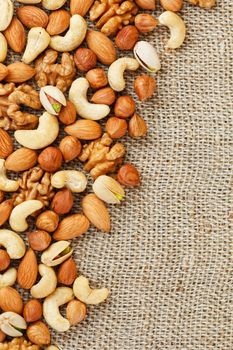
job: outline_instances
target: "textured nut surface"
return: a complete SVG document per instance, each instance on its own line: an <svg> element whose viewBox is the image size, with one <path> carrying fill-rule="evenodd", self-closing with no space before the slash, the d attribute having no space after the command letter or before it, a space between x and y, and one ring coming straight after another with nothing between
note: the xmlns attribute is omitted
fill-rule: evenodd
<svg viewBox="0 0 233 350"><path fill-rule="evenodd" d="M157 26L158 22L152 15L148 14L147 14L141 13L143 14L138 14L135 18L135 25L140 32L143 33L147 33L153 31L156 26Z"/></svg>
<svg viewBox="0 0 233 350"><path fill-rule="evenodd" d="M8 219L13 209L13 202L10 198L9 200L6 200L0 204L0 226L2 226Z"/></svg>
<svg viewBox="0 0 233 350"><path fill-rule="evenodd" d="M0 158L5 159L13 152L13 142L10 136L6 131L1 128L0 129Z"/></svg>
<svg viewBox="0 0 233 350"><path fill-rule="evenodd" d="M133 115L135 111L136 107L134 100L130 96L126 95L122 96L120 96L116 101L114 108L114 112L117 117L122 118L127 118Z"/></svg>
<svg viewBox="0 0 233 350"><path fill-rule="evenodd" d="M29 289L35 284L38 272L38 268L36 256L34 252L30 247L29 249L20 263L18 269L17 280L20 286L25 289Z"/></svg>
<svg viewBox="0 0 233 350"><path fill-rule="evenodd" d="M54 172L60 169L60 168L62 164L62 155L61 151L58 148L50 146L50 147L45 148L40 154L38 158L38 163L39 163L41 168L46 171L49 172Z"/></svg>
<svg viewBox="0 0 233 350"><path fill-rule="evenodd" d="M161 67L160 60L159 58L156 50L149 42L145 41L138 41L134 48L134 55L136 59L143 68L150 72L157 72Z"/></svg>
<svg viewBox="0 0 233 350"><path fill-rule="evenodd" d="M147 10L154 10L156 7L156 0L136 0L136 4L141 8Z"/></svg>
<svg viewBox="0 0 233 350"><path fill-rule="evenodd" d="M106 125L106 130L109 135L114 139L115 138L120 138L124 136L126 134L127 130L127 122L123 119L122 119L115 117L110 117L107 122Z"/></svg>
<svg viewBox="0 0 233 350"><path fill-rule="evenodd" d="M38 230L36 231L30 232L28 235L28 241L31 248L36 251L43 251L46 249L47 249L51 242L51 237L46 231Z"/></svg>
<svg viewBox="0 0 233 350"><path fill-rule="evenodd" d="M6 159L5 166L7 170L18 172L27 170L33 167L37 162L37 153L33 150L26 148L23 147L18 149L14 152Z"/></svg>
<svg viewBox="0 0 233 350"><path fill-rule="evenodd" d="M39 320L42 316L42 305L39 300L34 299L30 299L25 305L23 311L23 316L26 322L34 322Z"/></svg>
<svg viewBox="0 0 233 350"><path fill-rule="evenodd" d="M58 214L61 215L66 214L72 209L73 203L73 199L72 192L68 189L66 188L62 190L57 192L53 199L52 203L51 204L52 209Z"/></svg>
<svg viewBox="0 0 233 350"><path fill-rule="evenodd" d="M82 147L81 143L80 142L76 137L72 136L66 136L66 137L62 139L60 143L59 148L66 163L76 158L80 154Z"/></svg>
<svg viewBox="0 0 233 350"><path fill-rule="evenodd" d="M117 176L117 180L122 184L126 186L136 186L140 184L140 175L138 171L133 165L129 164L124 164L119 170Z"/></svg>
<svg viewBox="0 0 233 350"><path fill-rule="evenodd" d="M104 34L103 33L91 30L88 30L86 38L87 44L90 49L95 53L99 61L104 64L109 65L113 63L116 59L117 56L115 47L114 46L112 41Z"/></svg>
<svg viewBox="0 0 233 350"><path fill-rule="evenodd" d="M60 10L53 11L49 16L48 24L46 30L51 36L58 35L62 33L66 30L68 29L70 22L70 16L69 12L63 9L58 9Z"/></svg>
<svg viewBox="0 0 233 350"><path fill-rule="evenodd" d="M56 231L54 232L53 237L54 239L59 241L62 240L69 240L79 236L85 233L89 228L89 220L82 214L73 214L63 219L60 223Z"/></svg>
<svg viewBox="0 0 233 350"><path fill-rule="evenodd" d="M74 258L69 258L69 259L62 263L59 267L57 276L59 284L60 283L68 286L71 285L72 285L77 276L77 268L74 260L72 259Z"/></svg>
<svg viewBox="0 0 233 350"><path fill-rule="evenodd" d="M41 260L43 264L50 267L52 266L56 266L60 264L69 258L72 254L73 250L70 246L70 242L66 241L58 241L60 242L56 242L49 246L49 248L45 251L43 253L41 257Z"/></svg>
<svg viewBox="0 0 233 350"><path fill-rule="evenodd" d="M93 185L93 190L97 197L104 201L105 202L111 204L120 204L121 200L125 197L125 193L122 187L116 180L109 176L105 175L100 175L95 181Z"/></svg>
<svg viewBox="0 0 233 350"><path fill-rule="evenodd" d="M76 110L74 105L71 101L67 101L67 105L62 107L61 112L60 112L58 117L61 122L66 125L69 125L75 122L76 118Z"/></svg>
<svg viewBox="0 0 233 350"><path fill-rule="evenodd" d="M24 49L26 41L26 35L25 30L21 22L15 17L14 17L11 22L11 23L7 29L4 32L5 37L10 48L17 53L22 53Z"/></svg>
<svg viewBox="0 0 233 350"><path fill-rule="evenodd" d="M6 77L8 73L8 69L4 64L0 63L0 81L1 81Z"/></svg>
<svg viewBox="0 0 233 350"><path fill-rule="evenodd" d="M7 77L6 75L5 81L9 83L22 83L32 78L35 74L35 69L29 65L22 62L15 62L7 66L8 72Z"/></svg>
<svg viewBox="0 0 233 350"><path fill-rule="evenodd" d="M23 24L28 28L39 27L43 27L44 29L47 25L48 21L48 16L45 11L44 11L38 7L34 6L22 6L24 7L19 7L16 12L18 17Z"/></svg>
<svg viewBox="0 0 233 350"><path fill-rule="evenodd" d="M141 137L146 135L147 133L147 125L143 118L136 114L134 114L134 116L130 119L129 124L129 135L133 138Z"/></svg>
<svg viewBox="0 0 233 350"><path fill-rule="evenodd" d="M143 101L148 99L152 96L156 89L156 83L155 79L151 76L145 74L137 77L134 82L134 88L139 100Z"/></svg>
<svg viewBox="0 0 233 350"><path fill-rule="evenodd" d="M21 297L18 291L15 289L9 286L8 286L0 289L0 307L4 312L10 311L14 312L18 314L21 314L23 309L23 302Z"/></svg>
<svg viewBox="0 0 233 350"><path fill-rule="evenodd" d="M86 305L80 301L78 300L73 300L68 303L66 311L66 316L69 321L71 325L75 325L81 322L82 321L86 318L87 310Z"/></svg>
<svg viewBox="0 0 233 350"><path fill-rule="evenodd" d="M115 102L116 98L116 95L113 89L109 87L105 87L105 88L100 89L94 93L91 99L91 102L93 102L97 104L101 104L102 103L110 106L111 105Z"/></svg>
<svg viewBox="0 0 233 350"><path fill-rule="evenodd" d="M65 128L65 132L69 134L70 135L74 136L81 140L93 140L99 138L102 134L102 130L100 124L92 120L78 120L73 124Z"/></svg>
<svg viewBox="0 0 233 350"><path fill-rule="evenodd" d="M71 0L70 3L70 10L72 15L74 14L78 14L84 17L87 13L94 1L95 0Z"/></svg>
<svg viewBox="0 0 233 350"><path fill-rule="evenodd" d="M97 61L97 57L95 53L91 50L87 48L80 48L75 52L74 59L75 63L78 69L84 72L86 72L92 69L96 66Z"/></svg>
<svg viewBox="0 0 233 350"><path fill-rule="evenodd" d="M139 36L139 35L138 31L136 27L132 25L128 25L128 26L123 27L118 33L115 40L116 44L120 50L131 50L134 46L138 40Z"/></svg>
<svg viewBox="0 0 233 350"><path fill-rule="evenodd" d="M160 3L161 5L164 9L169 11L176 12L180 11L183 5L183 0L160 0Z"/></svg>
<svg viewBox="0 0 233 350"><path fill-rule="evenodd" d="M96 69L89 70L87 74L86 73L86 78L90 84L92 88L97 89L101 88L107 85L108 84L108 80L106 75L103 69L101 68L94 68Z"/></svg>
<svg viewBox="0 0 233 350"><path fill-rule="evenodd" d="M28 326L27 331L27 336L32 343L39 345L46 345L50 344L51 336L50 337L50 332L48 328L43 322L39 321L36 322Z"/></svg>
<svg viewBox="0 0 233 350"><path fill-rule="evenodd" d="M51 232L55 231L58 225L59 221L59 216L54 212L50 210L47 210L39 215L37 218L36 223L37 228L38 228L41 230L48 231L46 232Z"/></svg>
<svg viewBox="0 0 233 350"><path fill-rule="evenodd" d="M7 269L10 264L10 259L9 255L5 250L1 249L0 250L0 272L1 272Z"/></svg>

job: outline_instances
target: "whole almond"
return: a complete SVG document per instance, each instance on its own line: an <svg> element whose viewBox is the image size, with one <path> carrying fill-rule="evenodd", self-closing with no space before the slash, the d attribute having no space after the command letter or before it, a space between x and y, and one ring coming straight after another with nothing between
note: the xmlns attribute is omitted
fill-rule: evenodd
<svg viewBox="0 0 233 350"><path fill-rule="evenodd" d="M0 63L0 81L1 81L6 77L8 73L8 69L4 64Z"/></svg>
<svg viewBox="0 0 233 350"><path fill-rule="evenodd" d="M0 158L5 159L13 152L13 142L10 136L6 131L1 128L0 129Z"/></svg>
<svg viewBox="0 0 233 350"><path fill-rule="evenodd" d="M5 162L5 166L7 170L18 172L27 170L33 167L37 162L37 155L36 151L26 148L22 148L18 149L9 156L8 157Z"/></svg>
<svg viewBox="0 0 233 350"><path fill-rule="evenodd" d="M44 11L38 7L34 6L22 6L24 7L19 7L16 12L18 17L23 24L28 28L30 29L34 27L41 27L45 28L47 26L48 22L48 16L45 11Z"/></svg>
<svg viewBox="0 0 233 350"><path fill-rule="evenodd" d="M40 321L38 321L34 323L29 325L27 329L27 336L32 343L41 346L50 344L50 340L51 338L49 330L47 326L42 322Z"/></svg>
<svg viewBox="0 0 233 350"><path fill-rule="evenodd" d="M89 228L89 220L82 214L74 214L72 215L67 217L62 220L59 225L57 229L54 233L53 238L56 240L67 240L72 239L81 235L86 232Z"/></svg>
<svg viewBox="0 0 233 350"><path fill-rule="evenodd" d="M74 258L69 258L69 259L62 263L59 267L57 276L59 284L60 283L68 286L71 285L72 285L75 280L77 276L77 268L74 260L72 259Z"/></svg>
<svg viewBox="0 0 233 350"><path fill-rule="evenodd" d="M117 57L116 50L114 46L112 41L104 34L103 33L92 30L88 30L86 38L86 41L89 48L95 53L97 57L100 62L106 65L110 65L115 61Z"/></svg>
<svg viewBox="0 0 233 350"><path fill-rule="evenodd" d="M33 250L30 248L26 253L24 257L19 265L18 270L17 280L20 286L25 289L29 289L35 284L37 277L38 271L38 267L37 263L36 256Z"/></svg>
<svg viewBox="0 0 233 350"><path fill-rule="evenodd" d="M85 304L78 300L73 300L68 303L66 311L66 316L69 321L71 325L75 325L79 323L85 319L87 313L87 309Z"/></svg>
<svg viewBox="0 0 233 350"><path fill-rule="evenodd" d="M10 263L10 257L7 252L6 250L0 249L0 272L1 272L5 270L9 267Z"/></svg>
<svg viewBox="0 0 233 350"><path fill-rule="evenodd" d="M58 117L61 122L66 125L69 125L75 122L77 113L74 105L71 101L67 101L67 105L62 107L61 112L60 112Z"/></svg>
<svg viewBox="0 0 233 350"><path fill-rule="evenodd" d="M11 199L7 199L9 200L6 200L0 204L0 226L2 226L8 219L13 209L13 201Z"/></svg>
<svg viewBox="0 0 233 350"><path fill-rule="evenodd" d="M6 311L11 311L16 313L21 314L23 309L23 302L21 297L19 293L16 289L13 288L8 286L9 287L4 287L0 289L0 307L3 311L8 312Z"/></svg>
<svg viewBox="0 0 233 350"><path fill-rule="evenodd" d="M88 219L95 227L101 231L105 232L109 232L110 230L111 223L110 222L110 216L108 210L103 201L102 201L94 194L88 194L83 198L82 203L82 208L85 215Z"/></svg>
<svg viewBox="0 0 233 350"><path fill-rule="evenodd" d="M46 231L38 230L36 231L30 232L28 235L28 241L31 248L36 251L43 251L48 248L48 247L50 244L52 239L50 235Z"/></svg>
<svg viewBox="0 0 233 350"><path fill-rule="evenodd" d="M102 130L100 124L95 121L89 120L79 120L74 123L75 124L70 125L65 128L65 132L72 136L74 136L82 140L93 140L101 137L102 133Z"/></svg>
<svg viewBox="0 0 233 350"><path fill-rule="evenodd" d="M66 214L72 209L73 203L73 199L72 192L68 189L64 189L62 190L57 192L53 199L51 206L54 211L58 214L61 215Z"/></svg>
<svg viewBox="0 0 233 350"><path fill-rule="evenodd" d="M14 17L11 22L10 26L4 31L4 34L6 38L8 44L11 49L17 53L22 53L24 50L25 45L26 41L26 35L25 30L22 23L15 17Z"/></svg>
<svg viewBox="0 0 233 350"><path fill-rule="evenodd" d="M70 3L70 11L72 15L78 14L83 17L85 16L92 5L94 1L95 0L71 0Z"/></svg>
<svg viewBox="0 0 233 350"><path fill-rule="evenodd" d="M38 300L34 299L30 300L25 304L23 311L23 316L26 322L34 322L39 320L42 316L42 305Z"/></svg>
<svg viewBox="0 0 233 350"><path fill-rule="evenodd" d="M49 15L49 19L48 24L46 30L51 36L56 35L58 35L62 33L66 30L68 29L70 22L70 15L67 11L63 9L59 9L59 10L54 11Z"/></svg>
<svg viewBox="0 0 233 350"><path fill-rule="evenodd" d="M100 89L94 93L91 99L91 102L93 102L97 104L104 104L111 105L115 102L116 98L116 95L113 89L109 87L104 88Z"/></svg>
<svg viewBox="0 0 233 350"><path fill-rule="evenodd" d="M35 74L36 73L34 68L29 65L22 62L15 62L7 66L8 70L8 74L5 79L6 82L11 83L9 82L16 83L22 83L32 78Z"/></svg>

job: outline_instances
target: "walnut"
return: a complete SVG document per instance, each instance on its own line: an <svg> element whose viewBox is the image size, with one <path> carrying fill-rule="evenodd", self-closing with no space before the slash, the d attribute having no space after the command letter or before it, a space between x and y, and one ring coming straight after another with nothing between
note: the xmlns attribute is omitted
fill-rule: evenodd
<svg viewBox="0 0 233 350"><path fill-rule="evenodd" d="M57 64L58 56L58 52L54 51L55 50L48 49L43 56L36 60L35 66L36 72L35 80L36 80L39 87L43 87L46 85L52 85L58 87L61 91L65 92L71 85L76 72L75 67L73 56L68 53L62 53L61 64Z"/></svg>
<svg viewBox="0 0 233 350"><path fill-rule="evenodd" d="M33 344L32 343L27 341L22 337L20 338L14 338L13 340L0 343L0 350L39 350L41 349L40 346Z"/></svg>
<svg viewBox="0 0 233 350"><path fill-rule="evenodd" d="M13 196L15 206L21 203L26 200L36 199L41 201L45 207L49 206L50 202L55 194L55 193L51 184L51 174L44 171L38 166L24 172L19 180L19 185L20 183L19 190Z"/></svg>
<svg viewBox="0 0 233 350"><path fill-rule="evenodd" d="M118 30L120 30L123 26L128 24L134 21L135 15L137 14L138 8L132 0L128 1L118 0L96 0L90 10L90 18L92 22L98 19L96 26L97 28L101 29L101 33L102 32L108 36L116 34Z"/></svg>
<svg viewBox="0 0 233 350"><path fill-rule="evenodd" d="M216 0L189 0L190 3L194 5L197 5L203 8L209 9L216 5Z"/></svg>
<svg viewBox="0 0 233 350"><path fill-rule="evenodd" d="M125 153L125 148L123 144L117 143L111 147L113 141L109 135L106 132L101 138L88 144L84 145L79 160L83 162L87 161L84 167L84 169L90 173L95 180L98 176L106 174L110 172L114 172L117 166L122 163L123 157Z"/></svg>

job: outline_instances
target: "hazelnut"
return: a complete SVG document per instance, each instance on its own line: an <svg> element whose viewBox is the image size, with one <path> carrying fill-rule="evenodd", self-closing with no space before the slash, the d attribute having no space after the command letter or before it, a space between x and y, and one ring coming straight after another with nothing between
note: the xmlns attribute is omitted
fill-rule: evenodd
<svg viewBox="0 0 233 350"><path fill-rule="evenodd" d="M73 258L69 258L69 259L62 263L59 267L57 275L58 282L67 286L72 285L77 277L77 269L75 261L74 262Z"/></svg>
<svg viewBox="0 0 233 350"><path fill-rule="evenodd" d="M58 116L59 119L63 124L68 125L73 124L76 120L76 109L74 105L71 101L67 101L67 105L62 107L62 108Z"/></svg>
<svg viewBox="0 0 233 350"><path fill-rule="evenodd" d="M31 248L36 251L43 251L48 248L51 242L51 237L46 231L38 230L36 231L30 232L28 235L28 241Z"/></svg>
<svg viewBox="0 0 233 350"><path fill-rule="evenodd" d="M144 74L142 75L137 77L134 82L134 88L139 100L143 101L149 99L153 94L156 89L156 82L154 78L148 75Z"/></svg>
<svg viewBox="0 0 233 350"><path fill-rule="evenodd" d="M136 4L141 8L147 10L155 10L156 6L156 0L136 0Z"/></svg>
<svg viewBox="0 0 233 350"><path fill-rule="evenodd" d="M114 112L117 117L123 118L127 118L134 114L136 107L134 100L129 96L125 95L126 96L120 96L117 100L114 108Z"/></svg>
<svg viewBox="0 0 233 350"><path fill-rule="evenodd" d="M72 136L66 136L66 137L62 139L60 143L59 148L62 153L65 162L68 162L74 159L80 154L82 147L81 143L80 142L76 137Z"/></svg>
<svg viewBox="0 0 233 350"><path fill-rule="evenodd" d="M133 165L129 164L124 164L119 170L117 176L117 180L122 184L126 186L136 186L140 184L140 175L138 171Z"/></svg>
<svg viewBox="0 0 233 350"><path fill-rule="evenodd" d="M103 87L107 85L108 84L108 80L104 70L101 68L94 68L96 69L89 70L87 74L86 73L86 78L89 82L92 88L94 89L98 89Z"/></svg>
<svg viewBox="0 0 233 350"><path fill-rule="evenodd" d="M52 232L55 231L58 225L59 221L59 217L55 212L48 210L39 215L36 221L36 225L40 230L44 230L48 232Z"/></svg>
<svg viewBox="0 0 233 350"><path fill-rule="evenodd" d="M5 197L5 193L2 191L0 191L0 203L2 203Z"/></svg>
<svg viewBox="0 0 233 350"><path fill-rule="evenodd" d="M10 264L10 257L6 251L1 249L0 252L0 272L6 270Z"/></svg>
<svg viewBox="0 0 233 350"><path fill-rule="evenodd" d="M68 303L66 311L66 316L69 321L71 325L75 325L79 323L85 319L87 311L86 306L86 305L78 300L73 300Z"/></svg>
<svg viewBox="0 0 233 350"><path fill-rule="evenodd" d="M132 25L128 25L128 26L123 27L118 33L115 40L117 47L122 50L131 50L135 45L138 40L139 36L139 35L138 31L136 27Z"/></svg>
<svg viewBox="0 0 233 350"><path fill-rule="evenodd" d="M135 25L140 32L143 33L147 33L153 31L156 26L157 26L158 22L152 15L143 13L138 15L135 18Z"/></svg>
<svg viewBox="0 0 233 350"><path fill-rule="evenodd" d="M97 61L97 57L95 53L91 50L87 48L78 48L74 56L74 60L76 65L79 70L86 72L92 69L96 66Z"/></svg>
<svg viewBox="0 0 233 350"><path fill-rule="evenodd" d="M47 171L48 172L54 172L60 169L60 168L62 164L62 154L60 150L55 147L50 146L50 147L45 148L40 154L38 158L38 162L43 170Z"/></svg>
<svg viewBox="0 0 233 350"><path fill-rule="evenodd" d="M147 125L146 123L139 115L135 114L134 115L130 120L129 123L129 135L133 138L142 137L140 136L145 136L147 133Z"/></svg>
<svg viewBox="0 0 233 350"><path fill-rule="evenodd" d="M163 8L163 9L174 12L180 11L183 5L183 0L160 0L160 3Z"/></svg>
<svg viewBox="0 0 233 350"><path fill-rule="evenodd" d="M111 105L115 102L116 98L116 95L113 89L109 87L107 87L99 90L94 93L91 99L91 102L93 102L97 104L102 104Z"/></svg>
<svg viewBox="0 0 233 350"><path fill-rule="evenodd" d="M72 209L73 203L73 199L72 192L68 189L64 189L57 192L52 201L51 207L57 214L61 215L66 214Z"/></svg>
<svg viewBox="0 0 233 350"><path fill-rule="evenodd" d="M126 120L115 117L110 117L107 122L106 125L106 130L109 135L114 139L115 138L120 138L124 136L126 134L127 130L127 124Z"/></svg>
<svg viewBox="0 0 233 350"><path fill-rule="evenodd" d="M23 316L26 322L34 322L39 320L42 316L42 305L38 300L34 299L30 300L25 304L23 312Z"/></svg>

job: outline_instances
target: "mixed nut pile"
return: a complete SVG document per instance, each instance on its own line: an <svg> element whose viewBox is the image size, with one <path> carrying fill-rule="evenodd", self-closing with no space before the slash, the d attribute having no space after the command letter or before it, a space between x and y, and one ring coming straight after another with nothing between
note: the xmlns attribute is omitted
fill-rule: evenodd
<svg viewBox="0 0 233 350"><path fill-rule="evenodd" d="M9 50L22 55L21 60L8 65L0 64L0 247L0 349L30 349L35 350L48 345L47 349L58 349L51 344L50 332L42 317L51 328L58 332L64 332L86 318L86 305L91 304L95 305L105 301L109 293L107 288L93 289L85 276L78 276L76 264L72 257L73 249L70 241L88 231L90 224L103 232L110 232L110 217L106 204L119 204L125 195L124 186L139 186L140 174L133 164L123 164L126 149L123 143L116 141L128 132L130 137L137 138L147 134L146 121L136 113L136 104L132 97L123 93L126 86L126 71L136 72L140 66L149 73L136 76L134 80L134 90L140 101L148 100L156 89L156 79L151 75L160 69L160 61L155 49L149 42L139 39L140 35L153 31L159 23L170 28L170 38L166 45L166 49L175 49L181 46L185 38L185 25L181 17L175 13L182 8L182 0L160 0L165 11L156 20L150 13L139 13L143 10L155 10L155 0L137 0L133 1L113 0L70 0L70 11L60 8L66 4L67 0L18 0L19 3L28 4L17 7L14 14L14 2L10 0L0 0L0 62L4 62ZM82 197L80 213L70 214L73 206L74 195L85 191L88 181L85 172L89 173L93 179L92 192ZM65 165L73 160L83 163L84 172L66 169ZM31 298L24 304L16 287L11 287L16 284L21 288L30 291ZM214 0L190 0L190 2L209 8L214 5ZM88 30L84 17L89 16L99 30ZM53 145L63 127L67 135L60 142L58 147ZM62 316L58 308L66 304L66 317ZM118 59L116 47L127 53ZM98 121L107 118L104 132ZM35 228L29 233L28 216ZM19 235L27 231L27 244ZM133 50L135 59L128 54L128 50ZM43 113L39 118L36 112L43 109ZM7 336L15 339L3 342ZM14 150L14 141L19 144ZM17 266L15 260L21 261Z"/></svg>

